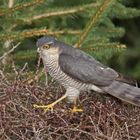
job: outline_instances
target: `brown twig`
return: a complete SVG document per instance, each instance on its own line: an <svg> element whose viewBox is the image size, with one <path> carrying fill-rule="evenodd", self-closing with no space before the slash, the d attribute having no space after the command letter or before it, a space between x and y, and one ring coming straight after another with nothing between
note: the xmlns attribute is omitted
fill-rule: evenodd
<svg viewBox="0 0 140 140"><path fill-rule="evenodd" d="M96 7L100 4L96 3L91 3L93 4L89 4L82 7L77 7L70 9L65 9L61 11L60 10L58 11L51 12L45 13L28 18L30 19L25 19L24 22L28 22L29 23L35 21L33 20L38 20L44 18L52 17L56 16L60 16L65 15L72 14L85 11L87 8Z"/></svg>
<svg viewBox="0 0 140 140"><path fill-rule="evenodd" d="M0 61L1 60L5 58L17 48L21 43L20 41L19 43L18 43L14 46L7 52L6 52L0 57Z"/></svg>
<svg viewBox="0 0 140 140"><path fill-rule="evenodd" d="M84 112L71 114L68 110L70 106L66 101L61 102L60 104L56 105L52 113L49 111L43 114L42 110L37 109L33 108L33 104L39 103L42 104L47 104L51 103L63 95L65 93L60 91L60 87L58 84L54 83L50 85L46 89L46 86L40 84L39 81L31 85L23 81L28 80L28 74L29 70L24 71L26 64L24 67L17 71L22 71L17 77L12 79L8 77L8 83L3 77L7 77L8 74L1 69L0 80L0 139L21 139L25 140L38 139L55 139L59 140L63 139L70 140L84 139L91 140L114 140L135 139L139 139L140 134L139 130L140 126L140 108L133 106L128 106L124 105L120 102L111 97L107 97L110 99L105 99L104 95L97 96L91 92L89 95L85 92L80 95L80 99L84 110Z"/></svg>
<svg viewBox="0 0 140 140"><path fill-rule="evenodd" d="M43 2L45 0L35 0L32 2L30 2L18 5L7 10L8 9L1 11L0 12L0 16L3 16L7 14L11 14L13 12L21 9L26 8L30 6L32 6Z"/></svg>

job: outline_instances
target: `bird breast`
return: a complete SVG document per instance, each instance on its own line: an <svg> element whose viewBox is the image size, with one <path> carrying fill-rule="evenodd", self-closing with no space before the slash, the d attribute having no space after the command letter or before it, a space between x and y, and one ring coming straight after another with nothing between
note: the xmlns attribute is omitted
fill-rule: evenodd
<svg viewBox="0 0 140 140"><path fill-rule="evenodd" d="M60 68L58 60L59 60L59 56L57 55L53 55L51 56L51 55L49 56L41 59L43 59L43 62L47 70L53 79L55 79L55 80L66 88L73 87L79 90L87 90L91 88L91 85L84 83L81 82L76 80L69 76L60 69L62 68Z"/></svg>

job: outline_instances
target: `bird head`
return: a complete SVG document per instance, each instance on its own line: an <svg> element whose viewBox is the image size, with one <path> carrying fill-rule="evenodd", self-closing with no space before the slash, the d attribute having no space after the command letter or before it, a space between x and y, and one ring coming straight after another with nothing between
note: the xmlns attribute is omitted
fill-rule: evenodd
<svg viewBox="0 0 140 140"><path fill-rule="evenodd" d="M38 52L43 56L49 55L53 55L58 54L59 50L59 46L55 44L57 44L58 43L54 43L58 40L54 37L50 36L43 36L45 37L41 37L41 38L37 40L36 46L38 47L37 52Z"/></svg>

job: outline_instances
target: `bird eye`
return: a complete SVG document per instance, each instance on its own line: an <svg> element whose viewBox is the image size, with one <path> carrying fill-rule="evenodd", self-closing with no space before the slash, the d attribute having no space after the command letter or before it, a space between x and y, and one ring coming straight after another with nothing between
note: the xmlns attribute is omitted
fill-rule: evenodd
<svg viewBox="0 0 140 140"><path fill-rule="evenodd" d="M49 49L51 47L47 44L46 44L41 47L44 49Z"/></svg>

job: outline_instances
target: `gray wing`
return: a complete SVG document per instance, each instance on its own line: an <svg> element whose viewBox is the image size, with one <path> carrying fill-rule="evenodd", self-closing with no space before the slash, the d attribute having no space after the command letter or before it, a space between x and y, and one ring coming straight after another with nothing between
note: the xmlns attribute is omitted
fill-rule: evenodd
<svg viewBox="0 0 140 140"><path fill-rule="evenodd" d="M99 65L101 64L96 62L99 62L95 60L90 58L86 57L86 54L84 54L85 56L84 58L82 53L82 55L76 55L72 56L72 55L65 53L61 53L59 57L59 64L62 71L74 79L84 83L93 84L99 86L107 86L111 84L118 76L118 73L112 69L108 67L101 67L105 65Z"/></svg>
<svg viewBox="0 0 140 140"><path fill-rule="evenodd" d="M80 58L78 57L82 58L81 57L86 60L89 61L91 61L93 64L93 60L95 65L96 62L96 65L106 68L107 67L95 59L94 58L83 51L79 49L74 48L71 46L62 42L55 40L53 46L59 47L61 53L62 51L64 55L65 54L72 56L71 55Z"/></svg>

